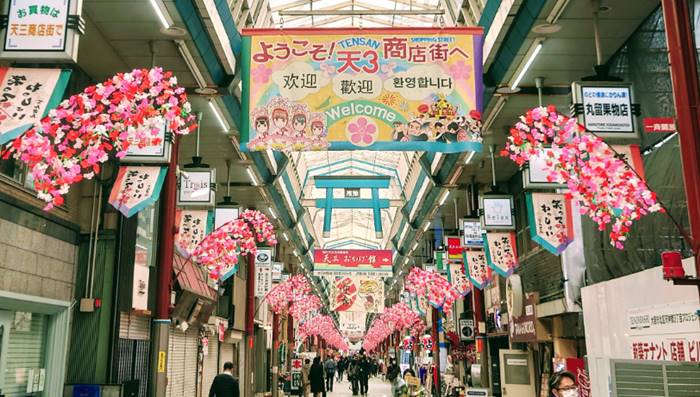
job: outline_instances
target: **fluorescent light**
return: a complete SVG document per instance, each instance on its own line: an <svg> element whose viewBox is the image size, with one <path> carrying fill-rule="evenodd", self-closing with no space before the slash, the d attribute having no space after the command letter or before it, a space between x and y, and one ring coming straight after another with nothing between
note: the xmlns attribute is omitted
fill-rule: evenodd
<svg viewBox="0 0 700 397"><path fill-rule="evenodd" d="M288 236L286 232L285 232L281 235L284 237L285 241L289 242L290 241Z"/></svg>
<svg viewBox="0 0 700 397"><path fill-rule="evenodd" d="M202 73L198 67L193 57L186 44L183 40L174 40L177 46L180 53L188 67L194 78L199 88L206 88L207 84L205 79Z"/></svg>
<svg viewBox="0 0 700 397"><path fill-rule="evenodd" d="M170 28L171 24L169 22L160 6L156 0L149 0L150 3L152 7L156 13L163 27L166 29Z"/></svg>
<svg viewBox="0 0 700 397"><path fill-rule="evenodd" d="M247 166L246 169L246 171L250 179L253 186L257 186L258 184L257 179L249 166Z"/></svg>
<svg viewBox="0 0 700 397"><path fill-rule="evenodd" d="M430 221L427 221L423 228L423 231L424 233L429 229L430 225Z"/></svg>
<svg viewBox="0 0 700 397"><path fill-rule="evenodd" d="M449 196L449 190L445 190L442 195L439 202L439 206L443 206L444 205L446 201Z"/></svg>
<svg viewBox="0 0 700 397"><path fill-rule="evenodd" d="M411 249L411 251L415 251L417 248L419 244L419 243L420 242L416 241Z"/></svg>
<svg viewBox="0 0 700 397"><path fill-rule="evenodd" d="M404 260L404 265L407 265L409 261L409 259L407 256ZM401 272L398 274L400 275L403 273Z"/></svg>
<svg viewBox="0 0 700 397"><path fill-rule="evenodd" d="M272 207L268 207L268 210L273 219L277 219L277 216L273 208Z"/></svg>
<svg viewBox="0 0 700 397"><path fill-rule="evenodd" d="M299 253L298 250L294 249L293 252L294 255L298 257L299 257Z"/></svg>
<svg viewBox="0 0 700 397"><path fill-rule="evenodd" d="M476 154L477 153L473 151L469 153L465 161L465 165L470 163L473 158Z"/></svg>
<svg viewBox="0 0 700 397"><path fill-rule="evenodd" d="M508 96L502 96L498 98L498 99L492 110L488 115L483 123L482 127L482 131L484 131L484 133L489 130L496 118L500 113L504 107L508 99Z"/></svg>
<svg viewBox="0 0 700 397"><path fill-rule="evenodd" d="M213 102L215 101L210 100L209 102L209 106L212 111L213 112L223 131L227 133L230 129L227 123L222 116L219 110L217 105Z"/></svg>
<svg viewBox="0 0 700 397"><path fill-rule="evenodd" d="M518 86L530 67L541 50L544 42L540 41L531 53L527 61L521 69L516 78L514 82L510 85L511 90L515 90Z"/></svg>

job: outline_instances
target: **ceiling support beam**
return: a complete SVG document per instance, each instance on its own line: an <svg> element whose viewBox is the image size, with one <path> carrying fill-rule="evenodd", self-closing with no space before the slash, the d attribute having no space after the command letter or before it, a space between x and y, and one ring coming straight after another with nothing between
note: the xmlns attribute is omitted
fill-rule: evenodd
<svg viewBox="0 0 700 397"><path fill-rule="evenodd" d="M409 16L434 15L442 15L446 12L443 10L385 10L315 10L311 11L307 10L294 10L280 11L279 16L338 16L342 15L347 16L386 15Z"/></svg>

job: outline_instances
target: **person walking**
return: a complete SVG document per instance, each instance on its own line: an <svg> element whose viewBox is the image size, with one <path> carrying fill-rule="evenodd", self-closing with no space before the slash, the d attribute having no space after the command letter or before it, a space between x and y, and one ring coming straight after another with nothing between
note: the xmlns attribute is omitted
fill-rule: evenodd
<svg viewBox="0 0 700 397"><path fill-rule="evenodd" d="M356 357L348 358L348 364L347 375L348 379L351 383L352 396L357 396L359 391L359 368L358 363Z"/></svg>
<svg viewBox="0 0 700 397"><path fill-rule="evenodd" d="M305 397L309 397L310 385L309 377L310 373L310 366L311 368L310 360L307 358L303 364L301 374L302 372L302 384L303 396Z"/></svg>
<svg viewBox="0 0 700 397"><path fill-rule="evenodd" d="M310 390L314 397L319 397L325 392L324 381L324 370L321 364L320 357L316 356L314 359L309 371L309 376Z"/></svg>
<svg viewBox="0 0 700 397"><path fill-rule="evenodd" d="M366 397L368 392L368 383L371 370L371 364L366 356L361 356L359 362L359 368L360 394Z"/></svg>
<svg viewBox="0 0 700 397"><path fill-rule="evenodd" d="M223 372L215 377L212 383L209 393L209 397L240 397L238 381L234 378L232 373L233 369L233 362L226 362L223 367Z"/></svg>
<svg viewBox="0 0 700 397"><path fill-rule="evenodd" d="M391 381L392 389L392 396L397 397L398 395L400 372L400 368L396 363L394 359L391 359L388 368L387 366L386 380Z"/></svg>
<svg viewBox="0 0 700 397"><path fill-rule="evenodd" d="M337 368L338 378L337 377L338 382L341 382L342 380L346 365L346 359L345 357L341 357L337 364Z"/></svg>
<svg viewBox="0 0 700 397"><path fill-rule="evenodd" d="M565 371L560 371L555 373L550 377L549 384L550 393L551 397L575 397L579 395L578 388L576 384L576 377L571 372Z"/></svg>
<svg viewBox="0 0 700 397"><path fill-rule="evenodd" d="M336 362L333 356L329 356L326 360L324 364L325 373L326 377L326 390L332 393L336 369L337 367Z"/></svg>

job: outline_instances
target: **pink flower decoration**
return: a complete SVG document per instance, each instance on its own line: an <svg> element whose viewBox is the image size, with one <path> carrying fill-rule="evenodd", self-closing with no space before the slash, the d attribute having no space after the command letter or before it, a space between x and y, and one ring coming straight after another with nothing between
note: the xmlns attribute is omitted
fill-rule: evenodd
<svg viewBox="0 0 700 397"><path fill-rule="evenodd" d="M465 63L464 61L460 60L454 64L449 67L449 74L453 79L458 80L467 80L471 75L471 66Z"/></svg>
<svg viewBox="0 0 700 397"><path fill-rule="evenodd" d="M366 118L361 116L356 119L348 125L347 130L350 140L354 144L360 146L367 146L374 142L375 136L377 132L377 128L375 124Z"/></svg>
<svg viewBox="0 0 700 397"><path fill-rule="evenodd" d="M253 81L254 82L260 84L266 84L269 80L272 73L271 69L261 64L254 68L250 71L250 75Z"/></svg>

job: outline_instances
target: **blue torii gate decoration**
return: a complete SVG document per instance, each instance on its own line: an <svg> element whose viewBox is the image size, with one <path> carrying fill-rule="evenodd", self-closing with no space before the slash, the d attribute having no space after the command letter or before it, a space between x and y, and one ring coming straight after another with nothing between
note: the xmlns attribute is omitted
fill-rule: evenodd
<svg viewBox="0 0 700 397"><path fill-rule="evenodd" d="M384 189L389 188L391 176L314 176L315 186L320 189L326 189L325 198L316 199L316 208L324 208L323 237L330 237L332 211L333 208L344 209L372 209L373 213L374 227L377 238L382 238L381 209L386 209L390 207L390 201L387 199L379 199L379 189ZM348 188L367 188L371 189L371 199L353 198L334 198L333 193L334 189L345 189Z"/></svg>

